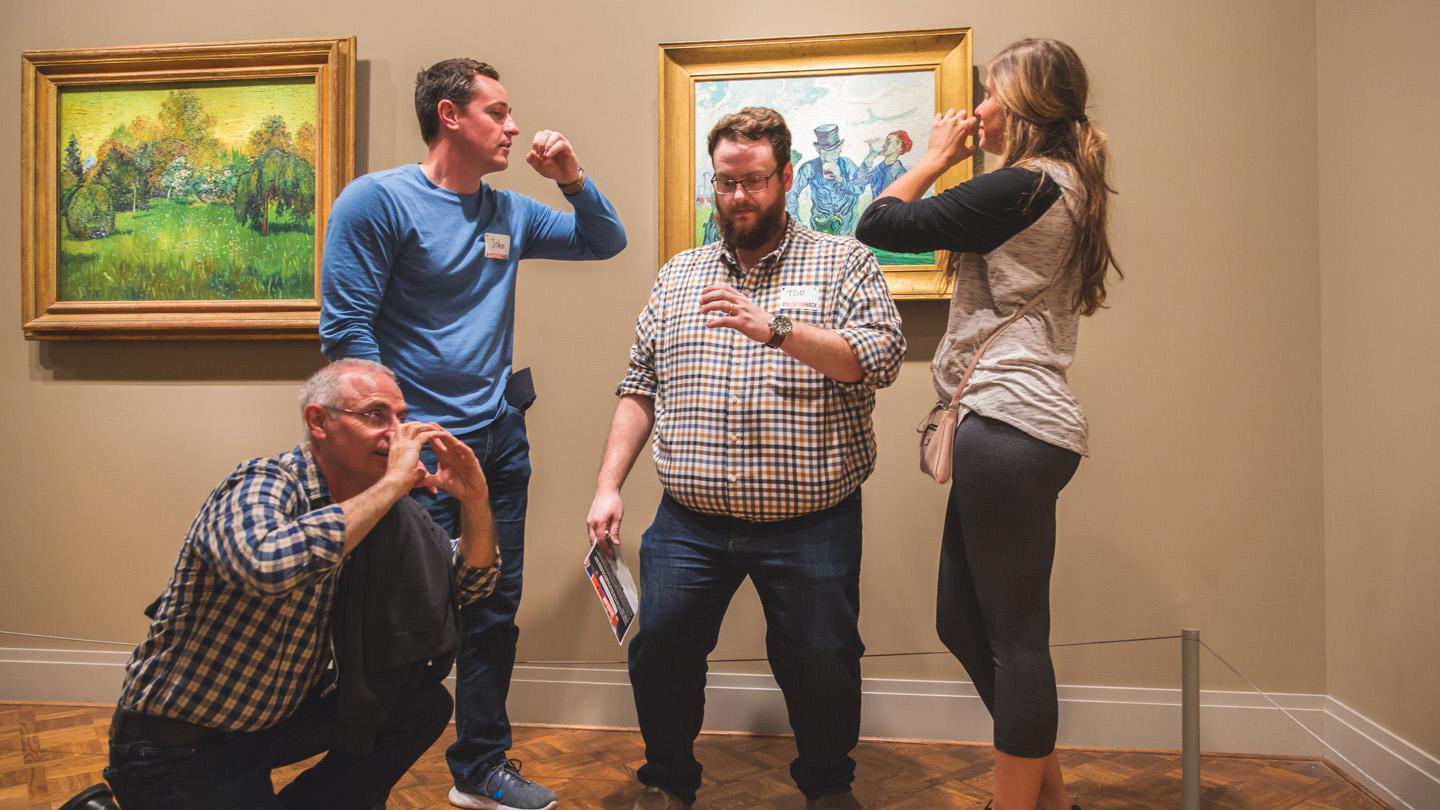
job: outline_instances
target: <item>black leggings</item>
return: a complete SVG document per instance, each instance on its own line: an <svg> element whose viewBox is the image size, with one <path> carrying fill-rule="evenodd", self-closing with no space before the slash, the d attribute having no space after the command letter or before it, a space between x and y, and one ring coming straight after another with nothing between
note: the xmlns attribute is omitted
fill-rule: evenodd
<svg viewBox="0 0 1440 810"><path fill-rule="evenodd" d="M1034 438L1003 422L971 413L956 428L953 483L946 516L940 564L937 605L937 630L942 641L963 665L993 718L995 747L1006 754L1034 758L1046 756L1054 750L1058 719L1056 683L1049 649L1049 582L1055 547L1055 506L1059 493L1079 467L1080 455Z"/></svg>

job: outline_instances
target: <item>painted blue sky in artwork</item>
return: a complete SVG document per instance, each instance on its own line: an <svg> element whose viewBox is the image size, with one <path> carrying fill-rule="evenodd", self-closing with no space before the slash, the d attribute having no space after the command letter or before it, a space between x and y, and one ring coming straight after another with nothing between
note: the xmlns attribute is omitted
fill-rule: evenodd
<svg viewBox="0 0 1440 810"><path fill-rule="evenodd" d="M841 153L859 165L870 150L869 140L881 141L890 131L905 130L914 146L901 162L910 163L925 151L935 103L934 71L909 71L904 72L780 78L703 81L695 83L696 189L705 189L711 168L706 147L707 132L720 117L746 106L771 106L784 115L791 130L794 148L800 151L803 160L816 156L814 129L822 124L836 124L844 144Z"/></svg>

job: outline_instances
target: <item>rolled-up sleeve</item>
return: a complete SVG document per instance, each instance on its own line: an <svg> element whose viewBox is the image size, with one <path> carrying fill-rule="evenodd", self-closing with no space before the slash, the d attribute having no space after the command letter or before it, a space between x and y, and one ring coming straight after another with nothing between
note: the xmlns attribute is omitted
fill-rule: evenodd
<svg viewBox="0 0 1440 810"><path fill-rule="evenodd" d="M663 294L662 280L667 275L663 268L652 288L646 305L637 318L634 341L630 347L627 371L617 387L616 396L634 394L654 398L658 391L658 379L655 360L655 346L656 328L660 321L660 311Z"/></svg>
<svg viewBox="0 0 1440 810"><path fill-rule="evenodd" d="M452 542L455 548L453 560L453 568L455 575L456 594L460 605L467 605L490 595L498 583L502 566L502 562L497 551L497 558L494 565L487 567L475 567L467 564L458 549L458 539Z"/></svg>
<svg viewBox="0 0 1440 810"><path fill-rule="evenodd" d="M864 377L857 384L873 389L888 387L897 378L906 349L900 316L889 291L887 282L873 254L857 246L847 259L847 270L842 280L839 300L850 302L840 326L836 331L849 345L864 373Z"/></svg>

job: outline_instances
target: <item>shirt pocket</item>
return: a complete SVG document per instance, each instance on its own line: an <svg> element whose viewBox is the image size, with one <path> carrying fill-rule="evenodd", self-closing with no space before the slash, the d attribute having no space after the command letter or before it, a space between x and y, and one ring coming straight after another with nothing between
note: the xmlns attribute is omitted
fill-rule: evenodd
<svg viewBox="0 0 1440 810"><path fill-rule="evenodd" d="M791 357L778 349L769 349L770 355L765 366L765 387L783 399L814 400L822 399L826 395L828 378L824 375L805 364Z"/></svg>

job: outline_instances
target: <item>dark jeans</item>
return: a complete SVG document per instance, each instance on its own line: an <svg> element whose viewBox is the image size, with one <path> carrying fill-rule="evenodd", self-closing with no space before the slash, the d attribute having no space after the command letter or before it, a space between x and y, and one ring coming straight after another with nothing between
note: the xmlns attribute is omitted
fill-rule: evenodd
<svg viewBox="0 0 1440 810"><path fill-rule="evenodd" d="M653 525L642 536L640 628L629 649L629 670L647 761L638 773L640 782L667 790L692 803L703 771L692 750L703 720L708 655L715 647L725 610L744 577L751 577L761 600L767 624L767 654L786 703L799 754L789 770L798 787L810 798L849 790L855 767L849 754L858 740L861 695L860 658L864 650L858 629L861 546L861 498L858 490L839 504L823 511L785 521L758 523L694 512L664 494Z"/></svg>
<svg viewBox="0 0 1440 810"><path fill-rule="evenodd" d="M955 467L942 544L937 601L937 630L942 641L964 666L993 719L995 747L1002 752L1021 757L1044 757L1054 750L1058 721L1057 689L1049 648L1049 587L1056 537L1055 508L1059 493L1075 473L1081 457L1074 452L1043 442L1005 423L970 412L957 427L954 450Z"/></svg>
<svg viewBox="0 0 1440 810"><path fill-rule="evenodd" d="M507 404L497 419L479 431L458 437L472 448L480 462L488 482L490 504L496 526L501 560L501 576L492 595L461 609L461 644L456 667L456 742L447 750L447 759L456 785L475 786L483 779L490 766L503 757L513 743L506 706L519 632L514 620L520 603L523 575L525 522L531 469L524 413ZM454 535L459 525L459 503L442 491L437 497L424 490L415 490L411 496L424 505L439 525ZM434 454L427 446L421 460L434 470Z"/></svg>
<svg viewBox="0 0 1440 810"><path fill-rule="evenodd" d="M413 687L402 692L376 739L373 753L360 755L329 751L334 741L335 695L307 699L293 716L268 729L245 733L225 733L215 740L191 747L170 747L125 734L111 741L105 777L124 810L260 810L326 808L368 810L384 803L392 787L447 727L453 703L447 690L437 681L418 678ZM276 795L271 784L271 770L328 751L325 757Z"/></svg>

